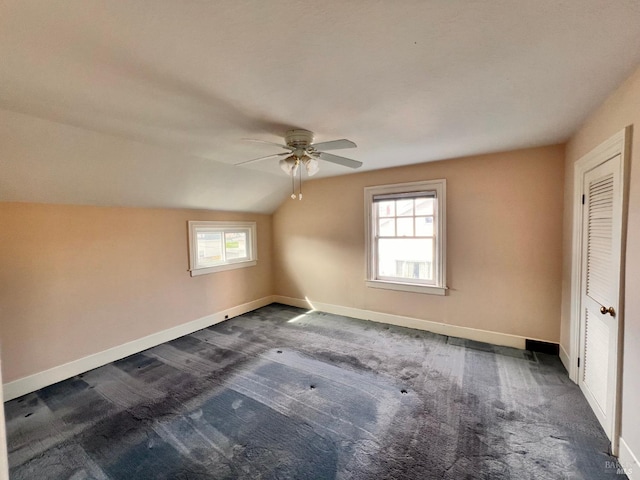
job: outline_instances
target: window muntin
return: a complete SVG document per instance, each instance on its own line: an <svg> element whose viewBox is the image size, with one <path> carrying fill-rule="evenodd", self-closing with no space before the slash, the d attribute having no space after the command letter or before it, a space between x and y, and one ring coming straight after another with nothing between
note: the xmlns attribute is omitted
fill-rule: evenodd
<svg viewBox="0 0 640 480"><path fill-rule="evenodd" d="M437 180L365 188L365 197L367 208L367 285L372 287L400 289L430 293L444 294L445 287L444 242L444 212L445 180Z"/></svg>
<svg viewBox="0 0 640 480"><path fill-rule="evenodd" d="M189 221L190 272L192 276L237 268L252 266L256 264L257 257L256 242L256 229L255 222L217 222L213 221L203 222Z"/></svg>

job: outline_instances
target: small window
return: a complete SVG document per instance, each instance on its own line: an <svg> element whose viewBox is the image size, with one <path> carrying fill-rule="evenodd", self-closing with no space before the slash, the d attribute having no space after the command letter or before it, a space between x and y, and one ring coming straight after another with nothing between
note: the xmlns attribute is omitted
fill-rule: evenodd
<svg viewBox="0 0 640 480"><path fill-rule="evenodd" d="M257 262L256 235L256 222L240 222L188 221L189 230L190 270L192 276L245 267L254 266Z"/></svg>
<svg viewBox="0 0 640 480"><path fill-rule="evenodd" d="M375 288L383 288L444 295L446 290L445 263L445 180L433 180L429 181L371 187L365 187L367 251L367 286Z"/></svg>

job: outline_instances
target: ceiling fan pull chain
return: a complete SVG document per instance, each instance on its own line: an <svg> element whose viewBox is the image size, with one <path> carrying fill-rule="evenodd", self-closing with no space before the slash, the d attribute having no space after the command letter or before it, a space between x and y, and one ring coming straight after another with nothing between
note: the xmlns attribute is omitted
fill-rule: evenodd
<svg viewBox="0 0 640 480"><path fill-rule="evenodd" d="M292 190L291 199L295 200L296 197L295 192L295 172L292 171L291 173L292 183Z"/></svg>
<svg viewBox="0 0 640 480"><path fill-rule="evenodd" d="M303 200L302 199L302 169L303 168L299 167L299 201Z"/></svg>

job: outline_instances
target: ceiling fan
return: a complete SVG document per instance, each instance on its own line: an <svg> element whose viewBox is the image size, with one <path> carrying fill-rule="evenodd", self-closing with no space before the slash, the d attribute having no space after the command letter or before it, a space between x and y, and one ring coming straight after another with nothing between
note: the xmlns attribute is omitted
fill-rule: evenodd
<svg viewBox="0 0 640 480"><path fill-rule="evenodd" d="M318 159L355 169L362 166L362 162L348 158L327 153L324 150L334 150L358 147L355 143L346 139L342 139L317 143L313 143L314 136L313 132L302 129L294 129L286 131L285 138L285 145L257 139L245 139L245 140L273 145L286 149L287 151L238 163L237 166L279 157L287 157L280 160L279 164L283 171L292 177L292 193L291 198L295 199L295 175L299 172L300 178L298 199L302 200L302 170L299 166L303 165L308 175L312 176L318 172L319 168Z"/></svg>
<svg viewBox="0 0 640 480"><path fill-rule="evenodd" d="M352 168L358 168L362 166L362 162L348 158L326 153L325 150L334 150L358 147L355 143L347 139L343 139L317 143L313 143L314 136L313 132L301 129L293 129L286 132L285 137L285 145L257 139L245 139L245 140L273 145L283 148L289 151L241 162L235 165L243 165L268 159L288 156L279 162L282 169L289 175L295 174L301 164L305 166L307 173L311 176L318 172L319 167L317 159Z"/></svg>

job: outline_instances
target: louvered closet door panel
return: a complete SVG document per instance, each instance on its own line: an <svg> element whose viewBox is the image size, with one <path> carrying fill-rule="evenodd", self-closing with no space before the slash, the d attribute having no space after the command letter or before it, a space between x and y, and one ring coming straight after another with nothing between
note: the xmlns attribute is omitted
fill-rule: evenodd
<svg viewBox="0 0 640 480"><path fill-rule="evenodd" d="M583 371L583 381L589 388L600 409L604 412L606 408L608 376L609 331L605 324L597 317L598 313L590 312L585 310L586 317L585 322L585 338L584 355L585 361Z"/></svg>
<svg viewBox="0 0 640 480"><path fill-rule="evenodd" d="M588 193L587 231L586 294L602 305L608 305L611 297L612 277L612 226L613 204L613 174L609 174L590 183Z"/></svg>

